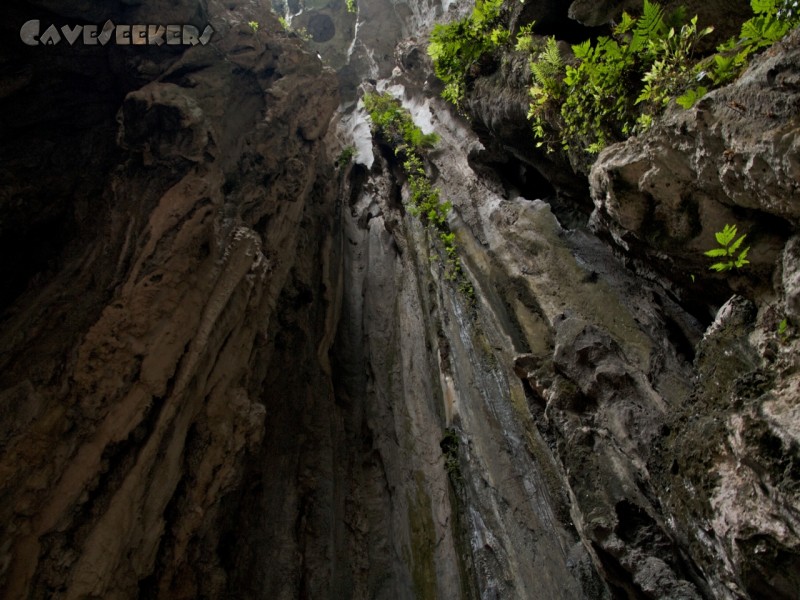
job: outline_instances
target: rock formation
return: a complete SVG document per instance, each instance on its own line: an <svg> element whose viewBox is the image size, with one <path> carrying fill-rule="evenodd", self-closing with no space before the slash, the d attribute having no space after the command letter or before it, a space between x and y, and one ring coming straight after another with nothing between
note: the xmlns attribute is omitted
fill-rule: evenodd
<svg viewBox="0 0 800 600"><path fill-rule="evenodd" d="M119 2L103 9L75 1L26 0L9 8L1 38L0 238L4 286L0 298L0 589L6 598L501 598L594 599L795 598L800 587L800 452L798 356L798 74L800 35L796 32L762 56L734 83L709 94L691 111L672 110L647 134L604 150L588 177L532 145L527 125L526 64L513 55L477 76L466 99L467 121L440 100L421 38L436 19L464 13L470 5L359 0L355 15L339 3L280 6L290 29L256 1ZM409 188L394 152L373 141L359 95L374 87L398 97L419 126L442 137L428 158L431 181L453 205L448 227L455 233L467 286L451 280L434 235L406 210ZM18 37L21 24L33 18L58 25L94 22L212 25L212 42L193 46L25 46ZM554 32L606 25L624 3L529 2L511 11L515 23L538 18ZM729 277L712 275L702 254L723 224L734 222L748 233L753 265ZM353 161L335 159L349 143L356 148Z"/></svg>
<svg viewBox="0 0 800 600"><path fill-rule="evenodd" d="M225 589L224 551L220 551L223 498L243 485L244 456L262 446L270 388L264 387L269 363L282 352L270 334L284 304L311 303L328 321L334 318L324 288L334 289L329 266L335 196L321 140L338 101L335 76L295 38L285 36L269 11L251 12L186 2L179 6L120 7L109 17L123 23L212 22L217 40L212 44L179 49L35 47L5 82L3 199L6 256L10 258L2 348L3 586L5 597L220 597ZM282 350L322 371L316 348L305 358L293 346ZM82 11L69 5L47 19L68 21ZM18 9L26 19L45 11L32 3ZM246 23L252 19L262 23L257 34ZM314 290L303 288L304 279L313 279Z"/></svg>

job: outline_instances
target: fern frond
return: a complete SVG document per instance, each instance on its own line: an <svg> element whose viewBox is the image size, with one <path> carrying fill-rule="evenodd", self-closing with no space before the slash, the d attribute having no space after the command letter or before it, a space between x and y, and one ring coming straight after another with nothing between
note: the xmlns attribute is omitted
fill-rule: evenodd
<svg viewBox="0 0 800 600"><path fill-rule="evenodd" d="M652 84L648 82L644 87L639 95L635 101L635 105L645 101L650 100L653 94L653 88Z"/></svg>
<svg viewBox="0 0 800 600"><path fill-rule="evenodd" d="M666 26L664 20L664 10L659 4L649 2L649 0L644 0L644 7L642 16L637 20L631 44L632 50L638 50L647 45L648 41L656 38L666 30Z"/></svg>
<svg viewBox="0 0 800 600"><path fill-rule="evenodd" d="M777 0L751 0L751 8L755 14L775 14L778 8L777 4L778 4Z"/></svg>
<svg viewBox="0 0 800 600"><path fill-rule="evenodd" d="M558 87L560 78L563 72L564 64L556 39L552 36L547 39L544 50L538 55L537 60L531 63L531 71L534 77L536 83L547 91L552 92Z"/></svg>
<svg viewBox="0 0 800 600"><path fill-rule="evenodd" d="M554 69L560 70L563 65L560 51L556 40L554 36L551 36L547 39L544 51L540 55L540 59L543 60Z"/></svg>
<svg viewBox="0 0 800 600"><path fill-rule="evenodd" d="M749 245L748 247L741 252L737 258L736 263L736 267L740 267L746 264L750 264L746 257L750 249Z"/></svg>
<svg viewBox="0 0 800 600"><path fill-rule="evenodd" d="M726 224L721 232L715 232L715 237L719 245L727 247L730 242L736 237L737 231L737 225L730 225Z"/></svg>
<svg viewBox="0 0 800 600"><path fill-rule="evenodd" d="M734 242L728 247L728 250L729 254L733 255L738 249L740 247L744 240L747 236L746 235L742 235Z"/></svg>
<svg viewBox="0 0 800 600"><path fill-rule="evenodd" d="M614 32L615 36L619 36L626 33L632 29L636 23L636 19L632 18L627 12L623 12L620 23L615 27Z"/></svg>
<svg viewBox="0 0 800 600"><path fill-rule="evenodd" d="M732 261L727 263L715 263L708 268L715 271L720 272L732 269Z"/></svg>

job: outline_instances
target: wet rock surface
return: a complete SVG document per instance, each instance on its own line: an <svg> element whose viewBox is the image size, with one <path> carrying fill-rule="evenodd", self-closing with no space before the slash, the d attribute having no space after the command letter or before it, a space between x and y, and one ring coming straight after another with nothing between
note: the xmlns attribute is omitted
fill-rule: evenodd
<svg viewBox="0 0 800 600"><path fill-rule="evenodd" d="M791 173L797 136L794 87L768 83L792 79L797 33L758 59L736 83L709 95L694 112L672 111L651 133L605 150L592 170L593 230L637 276L628 275L603 243L581 231L553 230L516 196L544 191L543 197L567 226L580 225L565 218L558 196L570 188L550 178L548 187L512 186L502 167L516 140L522 140L523 81L510 55L470 84L467 107L483 147L470 149L462 137L445 138L444 147L466 146L471 166L484 182L499 182L492 192L454 185L463 175L446 176L456 158L434 157L437 176L457 209L460 238L479 297L500 319L510 338L517 355L498 359L522 379L537 430L559 464L568 487L572 521L614 595L626 597L696 598L789 597L797 574L795 525L799 505L793 487L795 414L788 407L797 385L796 339L791 326L795 294L794 242L796 181ZM735 221L756 253L747 271L714 278L702 253L715 245L714 232ZM409 108L419 103L411 82L404 82ZM571 277L570 261L585 269L580 277ZM504 282L509 272L517 272L511 286ZM733 290L743 294L724 304ZM433 125L438 133L448 126L443 122ZM483 313L476 320L488 329ZM765 565L780 563L777 573Z"/></svg>
<svg viewBox="0 0 800 600"><path fill-rule="evenodd" d="M648 135L605 150L588 181L561 159L539 155L527 137L525 60L512 55L471 82L467 121L439 101L419 35L441 14L462 15L467 4L364 2L353 16L339 4L287 7L313 38L309 47L255 2L119 4L105 12L78 2L16 4L3 43L0 238L4 251L0 375L0 588L8 598L586 598L795 598L800 581L800 432L798 360L797 113L797 33L763 56L735 83L710 95L691 111L669 113ZM443 138L428 157L429 175L453 208L450 218L466 280L451 281L435 236L407 211L408 187L396 155L372 143L368 123L352 83L368 77L401 100L422 128ZM62 46L10 60L19 23L41 8L48 19L180 20L215 27L212 45L143 52L109 48L102 56ZM703 255L721 226L733 221L748 233L753 264L742 272L714 278ZM529 3L512 10L518 21L537 15L556 29L584 4ZM584 24L602 26L619 3L596 4ZM353 143L354 161L333 165L339 146ZM329 46L340 79L314 53Z"/></svg>

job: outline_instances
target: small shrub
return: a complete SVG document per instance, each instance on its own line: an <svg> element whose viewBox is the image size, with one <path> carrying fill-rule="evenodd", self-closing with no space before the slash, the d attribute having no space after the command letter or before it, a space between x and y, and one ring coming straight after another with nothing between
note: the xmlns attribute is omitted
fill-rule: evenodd
<svg viewBox="0 0 800 600"><path fill-rule="evenodd" d="M754 16L742 24L738 39L732 38L717 48L717 53L700 65L700 73L707 76L718 86L728 82L738 76L747 64L752 54L769 46L783 38L790 30L800 25L800 2L796 0L750 0Z"/></svg>
<svg viewBox="0 0 800 600"><path fill-rule="evenodd" d="M559 147L582 163L589 160L583 153L594 154L610 143L647 130L655 119L673 99L683 108L690 108L712 88L728 82L739 74L753 53L772 44L800 23L800 0L750 0L755 16L743 24L739 38L730 40L718 48L716 53L701 60L697 55L698 42L712 31L713 27L699 27L696 16L688 20L683 9L667 14L659 4L644 0L642 14L637 19L625 13L611 35L572 45L574 59L565 61L558 51L555 39L549 37L543 49L532 50L532 78L529 116L537 143L551 151ZM527 33L527 38L518 36L517 48L533 48L532 37Z"/></svg>
<svg viewBox="0 0 800 600"><path fill-rule="evenodd" d="M535 22L532 22L520 28L516 37L515 50L519 52L523 52L533 54L538 50L539 46L533 35L533 29L535 26Z"/></svg>
<svg viewBox="0 0 800 600"><path fill-rule="evenodd" d="M625 12L612 37L601 36L593 43L589 40L572 47L576 63L565 65L562 88L544 88L544 99L539 99L539 105L559 104L562 124L559 136L563 150L585 150L591 154L599 152L609 142L619 140L648 128L654 116L660 113L671 98L685 93L697 78L691 70L693 54L698 41L713 30L709 27L698 30L696 16L683 25L684 14L679 10L667 16L660 5L644 0L642 15L635 19ZM541 134L536 111L532 105L535 132ZM550 55L540 55L540 60L551 61Z"/></svg>
<svg viewBox="0 0 800 600"><path fill-rule="evenodd" d="M364 95L363 102L373 124L373 132L383 139L388 145L394 149L396 154L405 153L409 151L415 154L422 154L433 147L439 140L439 136L435 133L425 134L415 125L408 112L401 105L399 101L387 93Z"/></svg>
<svg viewBox="0 0 800 600"><path fill-rule="evenodd" d="M660 113L673 97L681 97L683 106L691 100L692 104L704 94L699 94L700 88L691 88L697 77L693 68L695 51L698 42L713 31L713 27L708 27L698 30L696 15L688 23L684 24L678 29L672 27L663 35L647 40L648 47L647 51L654 59L649 69L642 78L644 86L635 103L643 105L643 114L651 117ZM647 129L639 121L640 129Z"/></svg>
<svg viewBox="0 0 800 600"><path fill-rule="evenodd" d="M249 21L248 24L254 33L258 33L257 32L259 28L259 23L256 21Z"/></svg>
<svg viewBox="0 0 800 600"><path fill-rule="evenodd" d="M308 32L306 28L301 27L293 30L293 31L298 37L307 42L311 41L313 36Z"/></svg>

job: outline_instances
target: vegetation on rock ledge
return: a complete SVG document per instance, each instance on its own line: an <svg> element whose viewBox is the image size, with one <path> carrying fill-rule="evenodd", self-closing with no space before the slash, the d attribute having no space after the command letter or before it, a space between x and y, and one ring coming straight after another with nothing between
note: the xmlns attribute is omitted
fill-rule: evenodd
<svg viewBox="0 0 800 600"><path fill-rule="evenodd" d="M447 216L452 206L450 202L441 200L439 189L432 186L424 166L423 157L439 140L439 136L434 133L426 134L414 124L409 112L403 108L400 102L389 94L385 93L367 93L363 99L365 108L371 117L373 134L393 149L395 155L402 160L401 164L409 183L410 193L408 209L411 214L417 217L435 233L444 248L449 280L460 280L460 289L471 296L471 287L462 270L455 241L455 234L451 232L447 223Z"/></svg>
<svg viewBox="0 0 800 600"><path fill-rule="evenodd" d="M447 24L436 24L432 32L428 52L433 60L435 75L446 85L441 97L460 107L464 97L467 79L477 67L479 61L490 53L508 42L510 35L507 29L502 25L501 12L503 0L478 0L470 16L464 19Z"/></svg>
<svg viewBox="0 0 800 600"><path fill-rule="evenodd" d="M779 40L800 22L800 2L796 0L751 0L754 17L742 24L740 35L725 42L711 56L700 56L697 49L699 41L713 30L712 26L700 27L696 16L688 18L683 8L667 15L660 5L644 0L642 14L637 19L625 13L610 35L572 45L572 56L561 50L554 36L544 39L533 35L534 22L523 27L512 42L510 33L503 24L502 0L479 0L471 15L464 19L435 27L428 49L436 74L446 85L442 97L461 108L469 80L480 74L483 62L499 49L513 50L530 55L531 73L531 101L529 113L537 143L550 151L563 150L583 164L608 144L647 130L654 120L672 100L688 109L709 90L729 82L740 74L753 54Z"/></svg>

